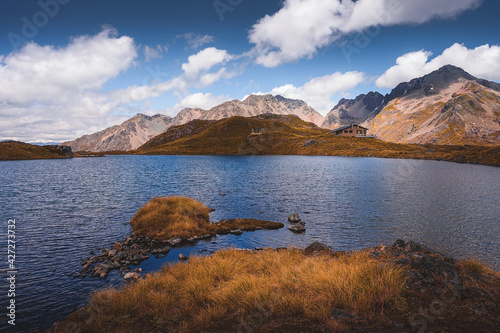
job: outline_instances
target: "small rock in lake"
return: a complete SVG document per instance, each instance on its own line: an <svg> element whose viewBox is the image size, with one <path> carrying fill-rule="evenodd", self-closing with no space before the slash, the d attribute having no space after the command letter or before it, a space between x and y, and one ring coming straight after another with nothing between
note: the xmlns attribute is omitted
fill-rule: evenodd
<svg viewBox="0 0 500 333"><path fill-rule="evenodd" d="M179 254L178 256L179 260L184 261L189 259L188 257L183 254Z"/></svg>
<svg viewBox="0 0 500 333"><path fill-rule="evenodd" d="M261 214L263 214L265 212L261 210L260 213Z"/></svg>
<svg viewBox="0 0 500 333"><path fill-rule="evenodd" d="M299 222L287 228L290 230L290 231L300 233L306 231L305 224L304 222Z"/></svg>
<svg viewBox="0 0 500 333"><path fill-rule="evenodd" d="M241 229L237 229L229 231L230 234L237 235L241 235L243 233Z"/></svg>
<svg viewBox="0 0 500 333"><path fill-rule="evenodd" d="M226 196L226 193L220 193L220 196Z"/></svg>
<svg viewBox="0 0 500 333"><path fill-rule="evenodd" d="M297 223L301 221L301 217L300 219L299 214L295 213L288 216L288 221L291 223Z"/></svg>

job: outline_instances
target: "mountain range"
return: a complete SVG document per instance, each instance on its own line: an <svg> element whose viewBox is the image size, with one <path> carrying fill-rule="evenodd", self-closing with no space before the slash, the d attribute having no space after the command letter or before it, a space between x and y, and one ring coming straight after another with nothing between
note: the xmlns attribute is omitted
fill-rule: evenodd
<svg viewBox="0 0 500 333"><path fill-rule="evenodd" d="M348 156L423 159L436 159L449 161L486 164L500 166L500 146L483 146L477 145L460 147L448 145L427 145L401 144L363 138L336 136L331 134L331 130L318 127L312 123L304 121L293 115L278 115L269 113L251 117L245 117L235 116L219 120L194 120L186 124L172 127L163 133L150 140L131 154L158 155L302 155L325 156ZM256 128L265 129L256 133Z"/></svg>
<svg viewBox="0 0 500 333"><path fill-rule="evenodd" d="M242 101L236 100L225 102L209 110L194 108L187 108L181 111L173 118L162 115L148 116L139 114L119 125L108 128L100 132L84 136L73 141L64 143L72 147L74 151L92 151L96 152L134 150L171 127L185 124L197 119L210 121L224 119L234 116L251 117L263 114L293 115L323 128L332 129L351 124L360 124L366 127L380 139L396 143L469 144L487 145L500 143L500 84L474 77L458 67L447 65L425 76L401 83L385 96L377 92L371 92L357 96L355 99L343 99L324 117L303 101L268 95L250 95Z"/></svg>
<svg viewBox="0 0 500 333"><path fill-rule="evenodd" d="M147 141L170 127L185 124L195 119L206 120L218 120L235 116L250 117L267 113L282 115L292 114L297 116L302 120L321 125L323 121L323 116L305 103L299 100L288 99L281 96L263 95L251 95L242 101L236 100L226 102L208 110L197 108L187 108L182 110L174 118L158 114L152 117L142 114L138 114L120 125L113 126L97 133L86 135L73 141L62 143L72 147L73 151L91 151L95 152L135 150Z"/></svg>

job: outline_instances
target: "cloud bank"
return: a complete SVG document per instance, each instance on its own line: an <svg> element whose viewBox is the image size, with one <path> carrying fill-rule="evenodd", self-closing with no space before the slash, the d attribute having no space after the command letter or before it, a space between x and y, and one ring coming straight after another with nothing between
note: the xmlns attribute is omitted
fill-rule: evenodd
<svg viewBox="0 0 500 333"><path fill-rule="evenodd" d="M255 44L254 51L256 58L256 63L268 67L275 67L282 64L313 56L319 49L329 45L342 36L376 26L388 26L406 24L421 24L434 19L447 19L452 18L468 10L477 8L482 0L359 0L355 1L349 0L285 0L282 9L272 15L267 15L256 23L249 32L249 42Z"/></svg>
<svg viewBox="0 0 500 333"><path fill-rule="evenodd" d="M96 35L73 38L68 45L63 47L43 46L33 43L28 44L18 51L13 52L6 56L0 56L0 131L3 139L31 141L35 138L39 141L64 141L78 137L124 121L133 113L144 112L144 108L136 103L145 103L147 110L149 104L148 99L160 96L169 91L180 99L174 108L177 112L179 107L194 106L210 108L220 101L228 100L227 96L213 96L212 94L190 93L192 87L206 87L224 78L229 78L235 75L223 66L234 57L226 51L208 47L189 57L187 62L182 65L183 72L169 79L149 85L135 85L113 90L105 90L105 84L135 66L139 48L131 37L125 36L119 37L117 31L111 28L106 28ZM146 46L142 50L147 61L161 57L165 50L161 46L153 47Z"/></svg>

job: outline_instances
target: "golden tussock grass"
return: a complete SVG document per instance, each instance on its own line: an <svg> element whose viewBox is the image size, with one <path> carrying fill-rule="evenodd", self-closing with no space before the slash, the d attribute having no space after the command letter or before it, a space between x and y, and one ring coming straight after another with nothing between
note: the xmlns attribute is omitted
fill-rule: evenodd
<svg viewBox="0 0 500 333"><path fill-rule="evenodd" d="M112 331L123 332L151 331L174 332L189 332L210 331L218 332L235 331L239 325L249 324L253 317L262 318L260 325L285 323L291 320L302 323L306 327L328 327L338 330L345 326L331 319L332 310L337 309L365 318L377 315L382 316L390 308L392 312L404 305L402 294L404 283L402 268L371 259L366 252L357 252L336 258L326 255L304 256L300 250L269 250L254 253L232 249L219 252L209 257L191 257L188 263L165 266L162 271L134 285L128 286L121 290L111 289L94 294L88 307L72 315L64 322L57 325L53 331L59 332L69 323L77 323L81 331L104 332Z"/></svg>
<svg viewBox="0 0 500 333"><path fill-rule="evenodd" d="M160 197L152 199L141 208L137 212L130 222L134 232L138 235L144 235L159 240L167 240L173 238L187 238L195 236L222 234L226 234L235 229L247 230L266 229L278 229L285 226L281 223L251 219L233 219L225 220L215 223L210 223L209 218L210 209L200 202L188 197L176 196L178 197Z"/></svg>
<svg viewBox="0 0 500 333"><path fill-rule="evenodd" d="M461 273L465 275L476 274L482 275L491 274L500 277L500 274L494 270L486 264L477 259L473 258L466 258L468 259L461 260L456 263Z"/></svg>
<svg viewBox="0 0 500 333"><path fill-rule="evenodd" d="M130 222L135 233L139 235L143 235L160 240L163 240L175 237L189 237L213 231L214 227L210 224L209 217L210 209L200 202L187 197L178 196L174 197L158 197L151 200L142 207L137 212Z"/></svg>

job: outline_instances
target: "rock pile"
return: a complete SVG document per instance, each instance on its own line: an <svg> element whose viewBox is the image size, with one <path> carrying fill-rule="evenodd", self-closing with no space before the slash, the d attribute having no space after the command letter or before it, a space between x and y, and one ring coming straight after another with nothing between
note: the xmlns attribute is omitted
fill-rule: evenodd
<svg viewBox="0 0 500 333"><path fill-rule="evenodd" d="M301 222L301 218L300 218L299 214L295 213L288 216L288 221L291 223L293 223L293 225L288 227L287 229L293 232L297 233L301 233L306 231L305 224L305 222Z"/></svg>
<svg viewBox="0 0 500 333"><path fill-rule="evenodd" d="M112 249L102 249L100 255L96 255L85 260L80 264L83 266L79 273L73 277L84 277L89 276L93 277L106 278L112 270L119 270L123 276L130 271L130 265L138 266L143 261L149 258L148 253L158 258L164 256L169 252L171 247L178 245L182 239L173 239L163 242L159 242L144 236L127 237L125 241L115 243Z"/></svg>

